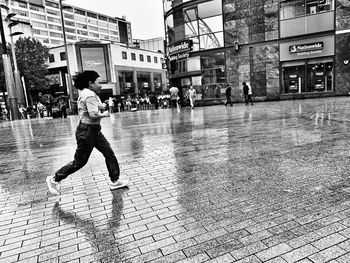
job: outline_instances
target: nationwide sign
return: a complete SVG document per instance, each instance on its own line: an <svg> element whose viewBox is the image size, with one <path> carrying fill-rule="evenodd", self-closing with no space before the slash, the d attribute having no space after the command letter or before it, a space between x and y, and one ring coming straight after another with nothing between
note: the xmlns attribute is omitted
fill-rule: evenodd
<svg viewBox="0 0 350 263"><path fill-rule="evenodd" d="M193 41L191 40L185 40L183 41L174 43L168 47L169 59L171 61L183 59L186 59L190 57L190 52L192 49L193 45Z"/></svg>
<svg viewBox="0 0 350 263"><path fill-rule="evenodd" d="M178 42L173 44L168 47L168 52L170 56L174 55L175 54L188 51L188 52L192 50L193 43L192 40L183 40L185 41Z"/></svg>
<svg viewBox="0 0 350 263"><path fill-rule="evenodd" d="M324 42L314 42L316 43L302 44L289 46L289 52L290 54L305 55L316 54L321 53L324 48Z"/></svg>

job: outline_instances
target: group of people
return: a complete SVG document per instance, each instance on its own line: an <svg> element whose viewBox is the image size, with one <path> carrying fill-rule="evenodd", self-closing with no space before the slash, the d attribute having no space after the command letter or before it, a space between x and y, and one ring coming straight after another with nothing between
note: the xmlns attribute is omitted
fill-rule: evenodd
<svg viewBox="0 0 350 263"><path fill-rule="evenodd" d="M184 102L185 106L189 106L192 109L194 109L196 97L196 91L193 86L190 86L190 87L186 92L184 95ZM179 104L180 97L179 96L179 89L176 87L174 86L170 88L170 94L171 108L177 108Z"/></svg>
<svg viewBox="0 0 350 263"><path fill-rule="evenodd" d="M252 91L250 87L244 82L242 83L243 87L243 91L244 101L247 106L250 102L250 104L253 105L252 96ZM230 104L230 106L233 106L231 98L232 94L232 91L231 86L228 85L226 89L226 99L225 106L227 107L228 104Z"/></svg>

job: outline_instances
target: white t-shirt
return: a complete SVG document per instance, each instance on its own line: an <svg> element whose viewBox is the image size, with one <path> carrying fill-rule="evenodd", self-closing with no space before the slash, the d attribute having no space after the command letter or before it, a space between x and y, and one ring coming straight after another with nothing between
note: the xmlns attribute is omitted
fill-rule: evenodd
<svg viewBox="0 0 350 263"><path fill-rule="evenodd" d="M82 123L91 124L100 124L100 119L93 119L91 118L89 113L94 112L99 112L100 109L103 108L102 103L100 99L97 94L89 89L85 88L81 92L77 102L78 106L78 112Z"/></svg>
<svg viewBox="0 0 350 263"><path fill-rule="evenodd" d="M196 90L194 89L189 89L188 92L188 96L191 98L195 98L196 94Z"/></svg>

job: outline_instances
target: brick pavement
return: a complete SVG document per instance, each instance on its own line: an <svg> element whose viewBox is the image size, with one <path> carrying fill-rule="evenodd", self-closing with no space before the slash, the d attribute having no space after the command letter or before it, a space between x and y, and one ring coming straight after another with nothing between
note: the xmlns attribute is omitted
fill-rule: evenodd
<svg viewBox="0 0 350 263"><path fill-rule="evenodd" d="M179 111L165 110L115 114L102 122L104 133L110 142L120 163L122 175L132 180L129 188L111 192L108 187L108 176L102 155L95 150L86 166L65 180L61 186L61 195L57 197L48 194L44 178L72 159L75 147L74 131L77 123L76 115L64 120L35 119L0 123L0 262L153 262L236 262L301 263L320 262L341 263L350 262L350 183L349 175L350 99L346 97L336 98L258 103L253 106L237 104L227 109L223 106L213 106Z"/></svg>

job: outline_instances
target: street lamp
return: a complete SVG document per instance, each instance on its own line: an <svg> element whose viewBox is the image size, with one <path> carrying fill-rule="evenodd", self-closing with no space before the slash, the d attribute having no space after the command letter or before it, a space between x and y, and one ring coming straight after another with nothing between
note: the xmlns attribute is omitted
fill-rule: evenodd
<svg viewBox="0 0 350 263"><path fill-rule="evenodd" d="M5 80L7 88L9 104L10 114L11 120L15 120L20 119L20 115L18 105L18 100L16 94L16 90L14 81L12 68L10 59L7 53L7 50L5 37L2 18L1 9L2 8L7 9L5 10L9 11L9 8L5 5L1 4L0 7L0 30L3 53L2 56L5 78Z"/></svg>
<svg viewBox="0 0 350 263"><path fill-rule="evenodd" d="M24 33L22 32L12 32L12 27L13 27L19 24L19 22L17 21L13 21L10 19L16 15L17 14L11 13L6 17L7 22L9 22L8 26L10 30L10 34L11 48L12 55L14 66L14 76L16 89L18 93L18 100L19 104L24 104L23 90L21 81L20 72L19 74L17 63L15 49L14 50L13 36L20 35ZM25 105L28 106L30 105Z"/></svg>
<svg viewBox="0 0 350 263"><path fill-rule="evenodd" d="M72 109L71 101L72 103L74 100L73 96L72 83L72 78L70 73L70 69L69 60L67 43L66 36L64 21L63 10L62 4L62 0L59 0L59 4L61 19L62 30L64 43L65 51L66 62L67 68L67 82L69 99L69 108Z"/></svg>

